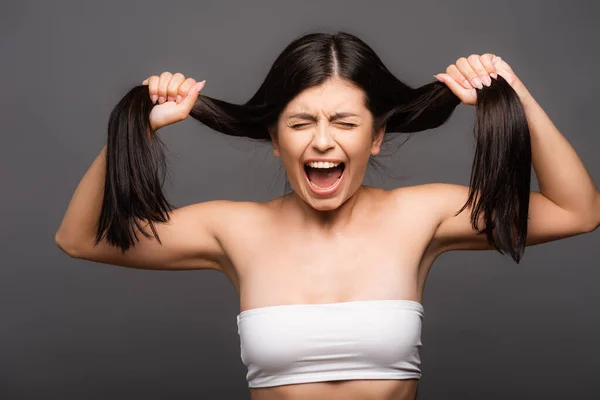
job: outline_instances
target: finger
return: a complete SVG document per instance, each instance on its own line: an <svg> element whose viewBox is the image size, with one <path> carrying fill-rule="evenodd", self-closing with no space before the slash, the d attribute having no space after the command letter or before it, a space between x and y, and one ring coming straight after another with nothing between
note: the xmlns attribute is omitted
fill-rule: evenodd
<svg viewBox="0 0 600 400"><path fill-rule="evenodd" d="M197 83L195 79L191 78L187 78L179 87L178 93L176 99L176 103L180 103L185 97L189 91L191 87Z"/></svg>
<svg viewBox="0 0 600 400"><path fill-rule="evenodd" d="M474 87L481 89L483 86L480 79L479 79L478 75L469 62L465 57L462 57L457 60L456 64L459 70L462 74L471 84Z"/></svg>
<svg viewBox="0 0 600 400"><path fill-rule="evenodd" d="M148 78L148 88L151 99L154 104L156 104L158 100L158 84L160 79L159 76L154 75Z"/></svg>
<svg viewBox="0 0 600 400"><path fill-rule="evenodd" d="M485 54L481 56L480 60L487 72L492 78L497 79L497 74L495 66L493 61L496 56L492 54L488 53Z"/></svg>
<svg viewBox="0 0 600 400"><path fill-rule="evenodd" d="M192 86L186 96L181 102L180 105L184 105L183 106L186 111L187 115L193 107L198 97L200 91L204 88L206 81L204 80Z"/></svg>
<svg viewBox="0 0 600 400"><path fill-rule="evenodd" d="M471 55L467 59L471 67L475 72L477 77L478 77L480 82L487 86L491 86L491 79L488 74L486 69L482 63L479 55ZM482 89L482 86L478 88Z"/></svg>
<svg viewBox="0 0 600 400"><path fill-rule="evenodd" d="M509 64L506 63L502 58L498 56L494 62L494 64L500 74L503 71L507 71L513 74L514 74L514 72Z"/></svg>
<svg viewBox="0 0 600 400"><path fill-rule="evenodd" d="M450 75L456 82L460 83L463 87L463 89L473 89L473 87L470 82L466 79L455 64L452 64L448 66L446 70L446 74Z"/></svg>
<svg viewBox="0 0 600 400"><path fill-rule="evenodd" d="M175 101L177 96L179 87L185 79L184 75L180 73L175 73L171 78L171 79L168 84L167 89L167 101Z"/></svg>
<svg viewBox="0 0 600 400"><path fill-rule="evenodd" d="M462 101L463 101L469 93L467 89L466 90L460 82L455 79L456 74L455 72L454 76L448 73L441 73L436 76L442 79L443 81L454 94ZM460 77L459 79L463 79L462 74L458 73ZM473 88L468 90L474 90Z"/></svg>
<svg viewBox="0 0 600 400"><path fill-rule="evenodd" d="M164 71L160 76L157 93L158 91L158 103L160 104L164 103L167 99L167 92L168 84L171 79L172 75L169 71Z"/></svg>

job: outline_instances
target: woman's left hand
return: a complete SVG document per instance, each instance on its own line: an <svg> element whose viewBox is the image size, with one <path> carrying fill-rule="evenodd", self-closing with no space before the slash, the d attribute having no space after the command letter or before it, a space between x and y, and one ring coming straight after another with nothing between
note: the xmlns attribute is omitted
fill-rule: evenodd
<svg viewBox="0 0 600 400"><path fill-rule="evenodd" d="M473 54L466 58L461 56L455 63L448 66L445 73L441 73L433 76L438 80L446 84L451 90L464 104L475 105L477 98L476 89L482 89L483 85L490 86L492 77L496 79L497 75L501 75L517 93L524 92L524 87L509 65L500 57L489 53L482 55Z"/></svg>

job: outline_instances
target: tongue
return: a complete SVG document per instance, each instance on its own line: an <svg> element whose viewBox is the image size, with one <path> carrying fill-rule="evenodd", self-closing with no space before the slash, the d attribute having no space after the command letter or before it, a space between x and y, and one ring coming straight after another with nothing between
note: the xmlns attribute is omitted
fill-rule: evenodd
<svg viewBox="0 0 600 400"><path fill-rule="evenodd" d="M316 185L322 188L326 188L332 186L336 181L342 174L342 169L341 164L339 166L332 168L314 168L308 167L307 170L308 170L307 175L310 181Z"/></svg>

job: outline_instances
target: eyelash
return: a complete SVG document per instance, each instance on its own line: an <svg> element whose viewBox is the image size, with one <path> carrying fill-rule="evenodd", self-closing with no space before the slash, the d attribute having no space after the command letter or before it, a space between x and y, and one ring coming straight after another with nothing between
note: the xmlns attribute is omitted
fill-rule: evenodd
<svg viewBox="0 0 600 400"><path fill-rule="evenodd" d="M349 123L338 123L341 125L348 127L356 127L357 125ZM290 127L295 128L297 128L308 125L309 124L297 124Z"/></svg>

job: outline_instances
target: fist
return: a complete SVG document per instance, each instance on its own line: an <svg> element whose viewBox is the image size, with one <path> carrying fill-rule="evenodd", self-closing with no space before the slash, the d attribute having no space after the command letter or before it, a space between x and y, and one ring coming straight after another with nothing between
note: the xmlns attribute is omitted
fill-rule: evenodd
<svg viewBox="0 0 600 400"><path fill-rule="evenodd" d="M142 82L143 85L148 85L150 97L153 103L157 105L152 108L150 115L150 122L152 130L155 131L165 126L184 120L189 114L198 97L199 93L205 85L205 81L197 82L192 78L185 78L184 74L178 73L172 74L169 72L163 72L160 76L156 75L151 76Z"/></svg>
<svg viewBox="0 0 600 400"><path fill-rule="evenodd" d="M488 53L481 55L474 54L467 58L463 57L459 58L456 63L448 66L445 73L441 73L433 76L438 80L446 84L451 90L464 104L476 105L477 95L476 89L482 89L484 85L491 86L491 78L496 79L498 75L501 75L517 93L523 92L524 88L522 84L508 64L498 56Z"/></svg>

